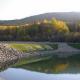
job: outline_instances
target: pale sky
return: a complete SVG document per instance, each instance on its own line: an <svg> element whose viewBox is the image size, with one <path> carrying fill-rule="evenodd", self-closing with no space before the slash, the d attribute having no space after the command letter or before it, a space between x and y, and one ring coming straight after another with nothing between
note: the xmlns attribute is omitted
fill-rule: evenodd
<svg viewBox="0 0 80 80"><path fill-rule="evenodd" d="M74 11L75 12L80 12L80 0L0 0L0 20L7 20L18 19L25 18L26 17L35 15L44 13L53 12L70 12Z"/></svg>

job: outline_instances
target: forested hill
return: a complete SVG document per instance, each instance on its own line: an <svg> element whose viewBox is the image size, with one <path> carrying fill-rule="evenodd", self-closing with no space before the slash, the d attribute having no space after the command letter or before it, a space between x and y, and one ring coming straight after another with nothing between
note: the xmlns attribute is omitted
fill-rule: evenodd
<svg viewBox="0 0 80 80"><path fill-rule="evenodd" d="M21 25L27 23L31 23L44 20L44 19L48 19L49 20L54 17L57 19L66 21L67 22L75 23L79 21L80 21L80 12L56 12L54 13L47 13L33 16L27 17L22 19L14 20L6 20L8 21L5 20L1 21L0 19L0 25Z"/></svg>

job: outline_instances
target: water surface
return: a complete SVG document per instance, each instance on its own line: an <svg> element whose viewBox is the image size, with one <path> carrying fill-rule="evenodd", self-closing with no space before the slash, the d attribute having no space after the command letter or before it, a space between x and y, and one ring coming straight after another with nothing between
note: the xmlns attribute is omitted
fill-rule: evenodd
<svg viewBox="0 0 80 80"><path fill-rule="evenodd" d="M65 58L61 58L56 56L52 56L50 59L42 61L32 63L28 64L26 64L19 66L15 66L15 68L9 68L1 72L0 73L0 78L4 78L0 80L80 80L80 55L75 55L70 57Z"/></svg>
<svg viewBox="0 0 80 80"><path fill-rule="evenodd" d="M5 80L80 80L80 74L49 74L37 72L26 70L22 69L18 69L10 68L5 71L0 73L0 77L4 79Z"/></svg>

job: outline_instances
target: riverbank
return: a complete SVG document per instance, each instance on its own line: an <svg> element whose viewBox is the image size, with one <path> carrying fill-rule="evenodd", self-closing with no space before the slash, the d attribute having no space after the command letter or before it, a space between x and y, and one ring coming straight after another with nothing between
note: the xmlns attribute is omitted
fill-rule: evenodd
<svg viewBox="0 0 80 80"><path fill-rule="evenodd" d="M37 61L44 60L49 57L55 55L59 56L60 57L65 57L72 56L74 54L79 54L80 52L80 50L73 48L67 45L67 43L55 43L55 44L47 42L48 43L43 42L45 43L38 42L37 44L37 42L33 43L35 42L29 43L29 42L25 44L21 43L8 43L10 44L6 43L8 44L2 43L0 45L0 68L3 69L1 68L5 69L3 68L8 67L11 65L16 64L14 63L19 63L20 65L28 63ZM26 50L31 49L28 51ZM57 46L56 48L54 47ZM31 62L30 60L31 58Z"/></svg>
<svg viewBox="0 0 80 80"><path fill-rule="evenodd" d="M52 49L54 48L49 45L35 44L31 45L33 44L29 45L31 44L26 45L28 44L24 45L26 44L22 45L17 45L17 47L18 48L13 47L16 46L16 44L11 43L13 44L13 46L10 44L1 43L0 46L0 69L5 69L3 68L10 67L8 66L16 63L24 59L27 59L29 61L27 62L31 62L29 60L33 58L33 61L37 61L45 59L43 57L47 56L49 55L45 53L45 55L43 51L47 50L48 51L53 50L56 48ZM25 49L26 50L26 51L26 52L23 51L24 48ZM30 49L30 51L27 51L27 50ZM21 48L23 47L23 48L22 50ZM32 47L33 45L33 49ZM19 50L20 48L21 50ZM25 48L24 47L27 47ZM31 46L31 49L30 48Z"/></svg>

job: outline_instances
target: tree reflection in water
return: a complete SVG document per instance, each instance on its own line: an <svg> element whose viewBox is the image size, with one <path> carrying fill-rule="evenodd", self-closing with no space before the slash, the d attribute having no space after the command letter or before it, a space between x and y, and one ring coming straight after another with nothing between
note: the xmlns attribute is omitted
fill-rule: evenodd
<svg viewBox="0 0 80 80"><path fill-rule="evenodd" d="M53 56L53 57L47 60L36 62L29 64L27 64L19 66L21 68L28 69L34 71L42 72L47 73L79 73L80 71L80 61L79 63L80 59L80 54L78 54L65 58L61 58L57 56Z"/></svg>

